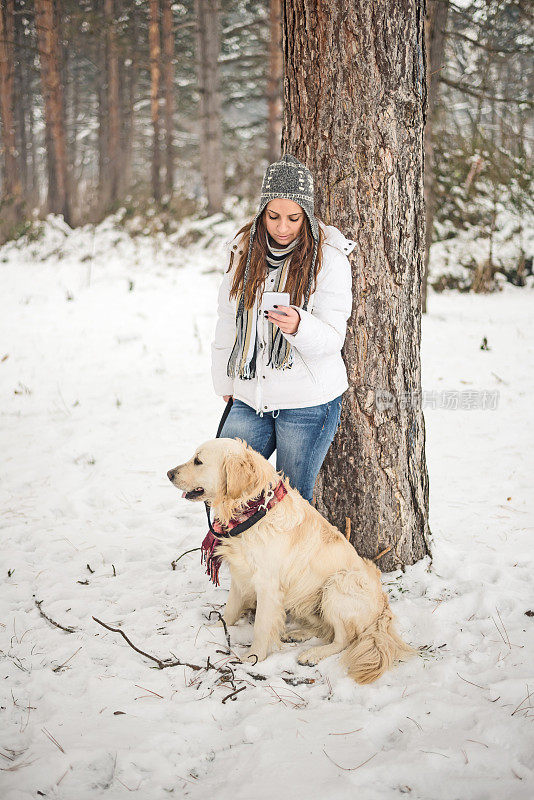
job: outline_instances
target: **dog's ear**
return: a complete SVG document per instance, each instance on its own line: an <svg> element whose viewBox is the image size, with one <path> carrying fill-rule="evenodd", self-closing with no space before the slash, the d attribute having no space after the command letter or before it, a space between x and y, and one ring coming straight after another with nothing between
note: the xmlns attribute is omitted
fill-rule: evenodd
<svg viewBox="0 0 534 800"><path fill-rule="evenodd" d="M244 444L243 452L228 454L224 459L221 470L220 491L215 503L224 516L231 518L233 510L245 504L249 500L259 495L265 487L272 479L273 467L258 453Z"/></svg>
<svg viewBox="0 0 534 800"><path fill-rule="evenodd" d="M258 478L255 460L252 455L253 451L247 449L239 454L231 454L226 457L223 468L225 472L226 486L226 498L236 501L245 501L254 495L252 493L258 482Z"/></svg>

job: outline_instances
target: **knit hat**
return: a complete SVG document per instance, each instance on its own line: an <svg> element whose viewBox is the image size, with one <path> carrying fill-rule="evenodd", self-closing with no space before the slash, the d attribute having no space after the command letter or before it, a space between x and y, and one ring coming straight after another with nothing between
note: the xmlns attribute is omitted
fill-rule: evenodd
<svg viewBox="0 0 534 800"><path fill-rule="evenodd" d="M300 205L308 217L314 241L314 248L308 282L302 307L306 310L313 278L318 249L319 233L319 224L317 219L314 215L314 186L313 177L309 169L294 156L286 153L280 160L269 165L264 175L261 192L259 208L251 226L249 246L243 281L243 291L239 305L244 304L244 292L249 273L253 241L256 231L258 218L270 200L278 198L284 198L292 200Z"/></svg>

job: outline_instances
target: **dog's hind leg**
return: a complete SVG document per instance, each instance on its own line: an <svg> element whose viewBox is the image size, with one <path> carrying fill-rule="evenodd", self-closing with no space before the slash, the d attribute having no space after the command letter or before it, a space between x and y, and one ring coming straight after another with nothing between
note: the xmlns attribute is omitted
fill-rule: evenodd
<svg viewBox="0 0 534 800"><path fill-rule="evenodd" d="M302 653L298 658L298 663L312 665L325 658L345 650L354 640L360 630L371 622L373 618L373 602L369 595L369 589L366 581L353 571L347 570L342 570L330 577L323 587L320 606L322 622L333 631L333 638L330 644L315 647Z"/></svg>
<svg viewBox="0 0 534 800"><path fill-rule="evenodd" d="M303 642L308 640L316 635L314 631L310 629L306 628L298 628L296 629L286 629L281 638L282 642L289 643Z"/></svg>
<svg viewBox="0 0 534 800"><path fill-rule="evenodd" d="M301 653L297 660L299 664L306 665L315 665L321 660L327 657L338 653L346 649L350 640L342 620L337 620L334 624L334 638L331 644L314 647Z"/></svg>

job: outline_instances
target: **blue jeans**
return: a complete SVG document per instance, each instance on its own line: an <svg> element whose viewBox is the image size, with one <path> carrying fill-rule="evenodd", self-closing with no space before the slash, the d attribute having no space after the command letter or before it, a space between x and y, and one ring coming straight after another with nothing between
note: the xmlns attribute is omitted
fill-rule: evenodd
<svg viewBox="0 0 534 800"><path fill-rule="evenodd" d="M255 450L268 459L276 448L276 469L283 472L287 477L292 487L296 488L305 499L311 502L316 478L338 427L340 419L342 395L324 404L302 408L282 409L260 415L256 414L255 410L240 400L234 398L230 412L220 433L221 438L242 438Z"/></svg>

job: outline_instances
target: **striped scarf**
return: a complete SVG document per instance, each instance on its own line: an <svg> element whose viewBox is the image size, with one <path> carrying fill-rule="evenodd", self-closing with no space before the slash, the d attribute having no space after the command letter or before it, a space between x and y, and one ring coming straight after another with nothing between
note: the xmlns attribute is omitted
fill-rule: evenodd
<svg viewBox="0 0 534 800"><path fill-rule="evenodd" d="M227 373L229 377L238 377L244 380L256 378L257 340L257 328L260 300L256 295L252 308L244 309L244 287L237 304L236 321L236 335L234 345L228 362ZM267 326L266 346L267 352L267 365L277 369L290 369L293 361L292 347L283 335L280 328L262 317L262 323ZM299 241L299 237L286 246L273 245L267 233L266 237L268 250L266 259L269 270L275 270L274 283L272 291L278 292L283 291L286 284L292 254Z"/></svg>

